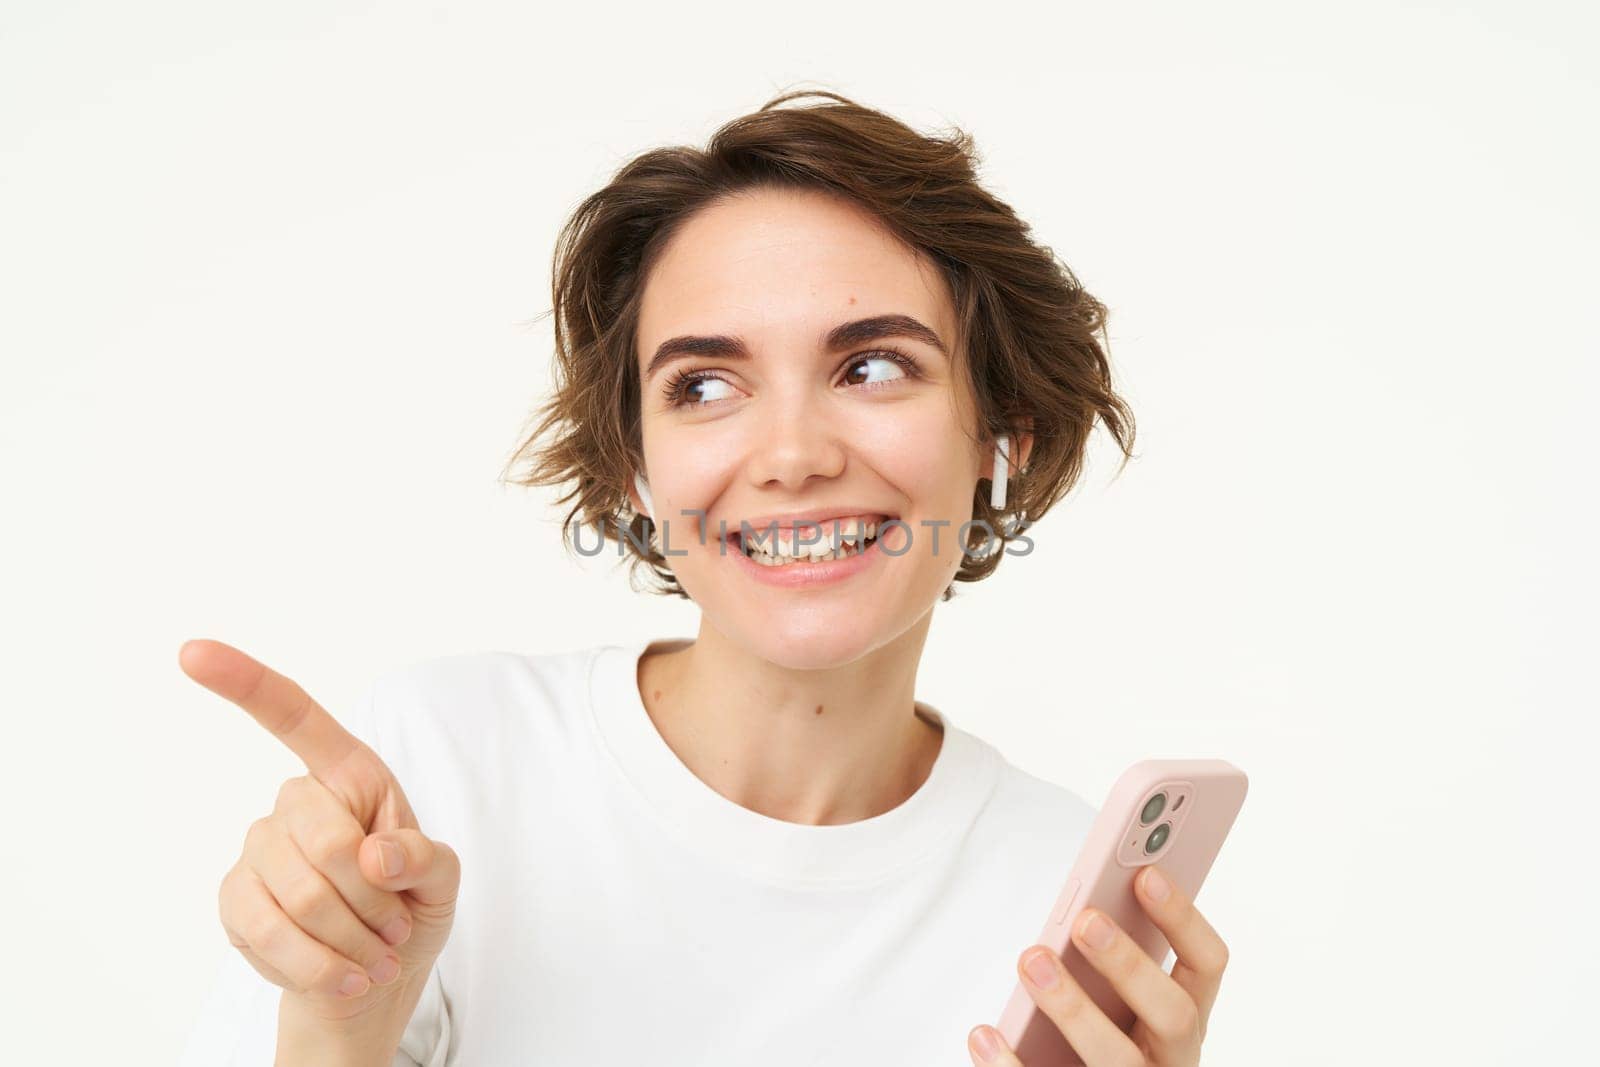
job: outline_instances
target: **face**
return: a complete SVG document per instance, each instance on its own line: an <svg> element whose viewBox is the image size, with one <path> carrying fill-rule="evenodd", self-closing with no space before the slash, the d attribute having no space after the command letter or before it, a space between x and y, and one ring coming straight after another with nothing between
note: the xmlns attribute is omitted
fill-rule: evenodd
<svg viewBox="0 0 1600 1067"><path fill-rule="evenodd" d="M667 245L645 281L638 332L645 475L673 573L716 630L769 661L803 670L847 664L896 639L930 611L962 563L958 528L973 518L973 495L992 444L978 441L971 393L957 373L956 324L948 291L933 265L897 240L861 209L816 192L760 191L717 203L694 216ZM862 551L846 545L844 559L760 564L746 556L741 532L765 538L781 557L819 552L837 517L845 535L857 528L845 516L878 521L882 532ZM838 328L888 315L896 318L887 331ZM780 543L770 540L776 518Z"/></svg>

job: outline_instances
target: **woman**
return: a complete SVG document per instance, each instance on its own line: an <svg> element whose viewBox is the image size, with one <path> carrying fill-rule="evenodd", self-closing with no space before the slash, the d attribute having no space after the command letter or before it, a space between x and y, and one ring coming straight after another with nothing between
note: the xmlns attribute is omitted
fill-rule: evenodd
<svg viewBox="0 0 1600 1067"><path fill-rule="evenodd" d="M1073 486L1096 419L1129 455L1133 427L1097 340L1104 310L975 178L968 138L933 139L831 93L795 93L723 127L705 150L662 149L639 156L579 207L558 241L553 284L558 361L555 392L514 461L528 461L521 484L566 487L577 548L591 527L703 612L697 637L544 656L497 653L434 660L380 678L346 730L289 680L219 642L187 642L179 662L194 679L244 707L302 758L310 774L285 783L273 814L255 823L220 892L220 916L239 955L190 1048L193 1061L321 1063L871 1064L1020 1063L990 1026L1018 978L1089 1064L1194 1065L1227 952L1191 903L1146 875L1141 898L1179 957L1170 976L1107 922L1073 934L1141 1018L1130 1039L1080 996L1053 953L1029 947L1095 812L1073 793L1024 773L913 694L934 605L1027 549L1024 516L1038 517ZM827 98L815 107L778 106L805 94Z"/></svg>

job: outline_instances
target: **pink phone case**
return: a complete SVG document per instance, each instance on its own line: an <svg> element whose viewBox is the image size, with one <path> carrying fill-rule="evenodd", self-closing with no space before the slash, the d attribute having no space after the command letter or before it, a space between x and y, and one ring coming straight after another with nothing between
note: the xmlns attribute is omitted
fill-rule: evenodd
<svg viewBox="0 0 1600 1067"><path fill-rule="evenodd" d="M1071 928L1087 904L1102 910L1133 938L1164 971L1170 947L1161 931L1150 921L1135 897L1132 881L1142 867L1155 862L1191 900L1196 895L1240 809L1248 787L1245 774L1222 760L1147 760L1133 764L1118 779L1094 823L1037 942L1056 951L1071 974L1117 1026L1130 1033L1136 1017L1070 941ZM1053 1022L1038 1007L1019 981L996 1028L1027 1067L1082 1067L1084 1061L1072 1050ZM1157 814L1146 823L1140 817L1158 795L1165 795ZM1152 852L1145 851L1149 841L1164 824L1167 835Z"/></svg>

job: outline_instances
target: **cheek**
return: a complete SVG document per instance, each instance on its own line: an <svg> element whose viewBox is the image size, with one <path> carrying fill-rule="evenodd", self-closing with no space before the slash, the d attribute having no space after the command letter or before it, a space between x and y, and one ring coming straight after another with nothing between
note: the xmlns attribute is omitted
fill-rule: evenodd
<svg viewBox="0 0 1600 1067"><path fill-rule="evenodd" d="M681 512L691 509L708 510L718 494L726 487L740 455L729 440L720 440L715 432L705 427L690 428L663 428L645 434L645 449L653 498L658 510L658 519L672 520L674 527L683 526L686 534L695 532L699 517Z"/></svg>
<svg viewBox="0 0 1600 1067"><path fill-rule="evenodd" d="M971 496L978 472L967 437L945 412L907 412L906 417L879 427L879 432L863 436L862 455L873 469L905 496L912 511L928 517L969 519Z"/></svg>

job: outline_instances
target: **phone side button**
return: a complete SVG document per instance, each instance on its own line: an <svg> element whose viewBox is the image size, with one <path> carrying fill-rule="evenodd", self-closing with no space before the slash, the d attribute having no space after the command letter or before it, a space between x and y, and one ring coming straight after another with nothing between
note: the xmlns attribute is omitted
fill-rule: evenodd
<svg viewBox="0 0 1600 1067"><path fill-rule="evenodd" d="M1054 917L1054 925L1063 925L1080 889L1080 883L1078 879L1072 879L1063 890L1062 896Z"/></svg>

